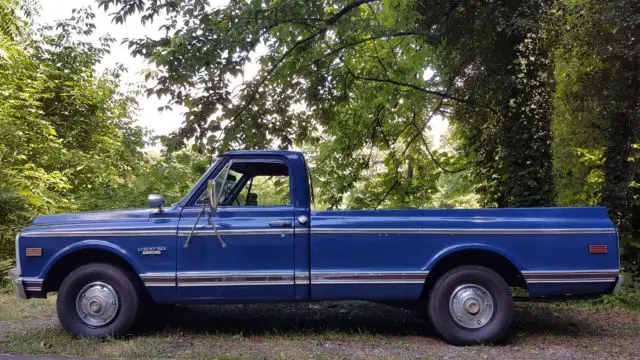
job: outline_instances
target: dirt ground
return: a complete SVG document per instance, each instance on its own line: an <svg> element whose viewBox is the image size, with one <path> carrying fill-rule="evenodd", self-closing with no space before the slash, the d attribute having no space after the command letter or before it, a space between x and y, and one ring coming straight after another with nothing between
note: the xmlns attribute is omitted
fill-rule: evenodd
<svg viewBox="0 0 640 360"><path fill-rule="evenodd" d="M588 304L575 305L559 304L517 304L514 324L505 343L490 346L454 347L442 342L415 313L382 305L360 302L300 304L277 304L176 307L164 309L148 318L138 331L125 339L111 339L102 341L72 338L61 329L55 314L55 299L21 301L10 294L0 295L0 354L43 354L86 357L138 358L303 359L309 358L332 359L453 359L461 358L516 359L640 359L640 312Z"/></svg>

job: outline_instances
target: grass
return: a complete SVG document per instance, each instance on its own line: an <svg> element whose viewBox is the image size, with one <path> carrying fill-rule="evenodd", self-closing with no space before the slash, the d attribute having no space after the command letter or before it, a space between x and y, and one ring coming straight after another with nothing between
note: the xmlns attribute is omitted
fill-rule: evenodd
<svg viewBox="0 0 640 360"><path fill-rule="evenodd" d="M53 314L55 306L55 296L51 296L46 299L32 299L28 301L18 301L13 291L9 291L0 293L0 321L4 322L36 317L40 315L49 317Z"/></svg>
<svg viewBox="0 0 640 360"><path fill-rule="evenodd" d="M381 305L359 302L301 304L277 304L177 307L170 311L164 311L149 317L135 335L122 339L93 340L73 338L61 329L54 312L55 299L25 301L17 299L12 295L0 295L0 353L69 356L93 356L109 358L179 358L254 359L357 359L468 358L472 357L522 359L565 358L569 359L636 358L640 353L640 311L629 308L616 308L607 303L517 304L515 321L509 339L497 346L452 347L439 340L425 323L411 312Z"/></svg>

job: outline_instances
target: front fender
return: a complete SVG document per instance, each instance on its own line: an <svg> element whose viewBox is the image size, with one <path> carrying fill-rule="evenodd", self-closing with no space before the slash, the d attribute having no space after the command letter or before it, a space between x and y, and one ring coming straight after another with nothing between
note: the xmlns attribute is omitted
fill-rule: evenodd
<svg viewBox="0 0 640 360"><path fill-rule="evenodd" d="M78 251L85 250L101 250L110 252L118 256L128 263L138 274L142 273L142 267L139 261L124 249L108 241L89 239L87 240L79 241L67 246L58 252L47 262L39 276L40 279L44 279L49 272L61 259Z"/></svg>
<svg viewBox="0 0 640 360"><path fill-rule="evenodd" d="M464 244L458 244L447 247L440 251L430 258L423 269L429 271L440 261L448 256L461 251L486 251L494 253L501 256L512 263L519 271L522 271L522 266L517 262L502 248L481 243L468 243Z"/></svg>

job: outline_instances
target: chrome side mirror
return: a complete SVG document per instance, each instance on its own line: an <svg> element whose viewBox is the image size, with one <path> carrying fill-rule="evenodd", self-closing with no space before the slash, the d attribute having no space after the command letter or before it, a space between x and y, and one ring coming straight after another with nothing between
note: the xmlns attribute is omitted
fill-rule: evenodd
<svg viewBox="0 0 640 360"><path fill-rule="evenodd" d="M148 207L151 208L157 208L160 213L163 211L162 208L163 204L164 206L165 201L164 197L162 195L154 194L150 194L147 199Z"/></svg>

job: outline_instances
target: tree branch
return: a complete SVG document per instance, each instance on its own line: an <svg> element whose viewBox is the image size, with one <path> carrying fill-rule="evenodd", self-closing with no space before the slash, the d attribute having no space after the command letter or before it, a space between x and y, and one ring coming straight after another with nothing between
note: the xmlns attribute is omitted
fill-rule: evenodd
<svg viewBox="0 0 640 360"><path fill-rule="evenodd" d="M382 34L375 35L365 38L361 39L342 45L327 52L320 57L312 61L314 64L325 58L329 57L347 48L359 45L366 42L373 41L381 39L386 39L394 37L413 36L419 36L426 35L426 33L414 31L404 31L402 32L398 32Z"/></svg>
<svg viewBox="0 0 640 360"><path fill-rule="evenodd" d="M428 143L423 133L421 131L418 133L424 146L426 151L431 159L437 167L441 170L446 173L452 174L461 172L467 170L466 168L452 170L450 169L444 168L440 162L431 151L428 145ZM415 126L417 130L418 129L417 124Z"/></svg>
<svg viewBox="0 0 640 360"><path fill-rule="evenodd" d="M397 166L395 170L395 176L394 181L390 187L380 200L376 206L373 208L376 209L382 204L397 185L399 182L399 176L398 178L399 170L399 166Z"/></svg>
<svg viewBox="0 0 640 360"><path fill-rule="evenodd" d="M474 101L469 100L465 99L452 95L443 92L427 89L414 84L402 82L397 80L391 79L383 79L356 75L350 68L346 67L348 71L354 79L359 80L369 81L373 82L386 83L402 87L406 87L423 93L438 96L444 99L452 100L466 104L473 107L477 106Z"/></svg>
<svg viewBox="0 0 640 360"><path fill-rule="evenodd" d="M394 61L397 67L401 66L399 64L397 55L394 47L390 43L388 37L385 41L389 47L390 50L393 56ZM375 10L371 4L367 4L368 7L372 13L378 25L382 27L383 26L379 19Z"/></svg>
<svg viewBox="0 0 640 360"><path fill-rule="evenodd" d="M325 23L328 27L332 25L349 12L354 9L362 5L378 1L380 0L356 0L345 7L337 13L327 20L326 19Z"/></svg>
<svg viewBox="0 0 640 360"><path fill-rule="evenodd" d="M261 18L255 17L241 17L234 20L246 20L260 22L270 22L266 27L272 27L283 24L295 24L302 25L313 28L317 30L322 29L323 27L311 23L311 21L322 24L324 22L321 20L316 20L312 18L281 18L283 19L275 18L269 18L265 17Z"/></svg>
<svg viewBox="0 0 640 360"><path fill-rule="evenodd" d="M255 88L237 113L232 117L231 122L233 122L238 119L245 110L252 104L256 97L258 92L274 72L291 53L304 44L314 39L329 30L329 26L334 24L341 18L354 9L361 5L380 0L357 0L348 5L325 21L326 27L325 27L294 43L292 47L285 51L271 67L264 76L262 76L255 86Z"/></svg>

